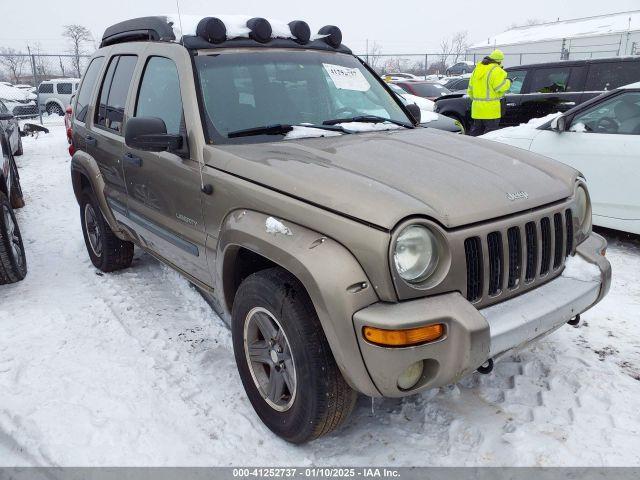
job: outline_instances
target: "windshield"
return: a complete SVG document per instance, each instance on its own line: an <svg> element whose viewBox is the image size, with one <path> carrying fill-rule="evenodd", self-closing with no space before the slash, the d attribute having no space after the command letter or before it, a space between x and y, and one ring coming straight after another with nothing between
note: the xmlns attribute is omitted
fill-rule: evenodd
<svg viewBox="0 0 640 480"><path fill-rule="evenodd" d="M426 97L438 97L444 95L450 94L452 92L440 84L430 83L416 83L411 85L411 86L419 96Z"/></svg>
<svg viewBox="0 0 640 480"><path fill-rule="evenodd" d="M200 55L195 58L202 94L209 138L215 143L261 142L278 140L284 138L273 135L286 130L270 128L266 133L249 137L232 134L261 127L280 125L320 125L331 120L365 116L374 116L394 122L411 123L395 99L389 94L375 77L353 56L329 52L289 51L253 51Z"/></svg>

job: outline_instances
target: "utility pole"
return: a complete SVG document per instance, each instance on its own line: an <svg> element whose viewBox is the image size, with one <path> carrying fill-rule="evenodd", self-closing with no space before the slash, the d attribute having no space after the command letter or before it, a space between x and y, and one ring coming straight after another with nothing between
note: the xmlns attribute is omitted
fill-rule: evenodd
<svg viewBox="0 0 640 480"><path fill-rule="evenodd" d="M42 113L40 109L39 94L39 84L37 76L37 71L35 59L35 56L31 54L30 46L27 45L28 54L30 58L31 62L33 80L34 86L36 89L36 96L37 94L36 103L36 107L41 125L43 124Z"/></svg>

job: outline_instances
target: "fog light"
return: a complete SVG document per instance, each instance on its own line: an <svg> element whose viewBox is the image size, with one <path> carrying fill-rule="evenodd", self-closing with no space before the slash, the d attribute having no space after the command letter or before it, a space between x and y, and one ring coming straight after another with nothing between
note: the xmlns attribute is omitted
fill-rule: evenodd
<svg viewBox="0 0 640 480"><path fill-rule="evenodd" d="M421 360L410 365L399 377L397 383L398 387L402 390L408 390L415 386L418 382L422 376L424 368L423 361Z"/></svg>

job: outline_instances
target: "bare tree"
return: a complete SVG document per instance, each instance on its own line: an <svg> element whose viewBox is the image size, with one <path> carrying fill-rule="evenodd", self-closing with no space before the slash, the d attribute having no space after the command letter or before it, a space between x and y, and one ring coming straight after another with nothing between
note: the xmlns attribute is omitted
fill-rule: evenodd
<svg viewBox="0 0 640 480"><path fill-rule="evenodd" d="M11 80L15 83L20 83L20 77L22 76L22 72L28 58L13 48L0 48L0 64L6 68L9 72Z"/></svg>
<svg viewBox="0 0 640 480"><path fill-rule="evenodd" d="M369 65L373 70L378 71L381 66L382 56L381 58L382 50L382 46L374 41L372 45L368 50L366 55L367 61Z"/></svg>
<svg viewBox="0 0 640 480"><path fill-rule="evenodd" d="M462 31L455 34L452 38L451 42L452 48L452 52L455 56L453 64L458 61L459 57L465 55L469 47L468 32L466 31Z"/></svg>
<svg viewBox="0 0 640 480"><path fill-rule="evenodd" d="M81 25L72 25L65 25L62 36L68 39L71 45L71 51L73 55L73 67L77 73L77 77L80 77L82 73L81 66L81 57L86 54L85 46L87 42L92 42L93 37L90 31L85 27Z"/></svg>
<svg viewBox="0 0 640 480"><path fill-rule="evenodd" d="M36 43L34 48L30 49L33 55L36 70L36 74L39 79L45 79L50 75L51 71L49 57L42 55L42 46L39 42Z"/></svg>

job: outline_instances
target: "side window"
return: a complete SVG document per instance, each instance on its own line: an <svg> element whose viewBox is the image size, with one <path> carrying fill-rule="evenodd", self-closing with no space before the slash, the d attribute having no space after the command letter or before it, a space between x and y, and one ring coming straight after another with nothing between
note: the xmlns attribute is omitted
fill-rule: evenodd
<svg viewBox="0 0 640 480"><path fill-rule="evenodd" d="M53 84L49 83L41 83L39 87L39 93L52 94L53 92Z"/></svg>
<svg viewBox="0 0 640 480"><path fill-rule="evenodd" d="M509 70L507 73L509 79L511 79L511 85L509 93L514 94L519 94L522 92L522 88L527 74L527 70Z"/></svg>
<svg viewBox="0 0 640 480"><path fill-rule="evenodd" d="M72 84L70 83L58 83L57 86L57 93L63 95L70 95L72 92Z"/></svg>
<svg viewBox="0 0 640 480"><path fill-rule="evenodd" d="M571 68L569 67L560 67L556 68L545 68L535 69L532 73L532 80L530 90L533 93L556 93L569 91L568 84Z"/></svg>
<svg viewBox="0 0 640 480"><path fill-rule="evenodd" d="M99 104L96 114L95 124L121 134L124 118L124 112L127 98L133 75L137 60L137 56L118 56L112 58L101 88Z"/></svg>
<svg viewBox="0 0 640 480"><path fill-rule="evenodd" d="M628 92L613 97L575 116L570 126L570 130L576 132L584 132L614 134L640 135L640 93Z"/></svg>
<svg viewBox="0 0 640 480"><path fill-rule="evenodd" d="M104 57L98 57L93 59L88 68L85 74L78 94L77 95L77 101L75 109L75 117L79 122L84 122L86 117L91 95L96 82L98 75L101 70L104 63Z"/></svg>
<svg viewBox="0 0 640 480"><path fill-rule="evenodd" d="M590 65L589 74L587 80L586 90L591 91L602 91L611 90L622 86L640 81L640 61L633 61L631 62L620 62L598 63Z"/></svg>
<svg viewBox="0 0 640 480"><path fill-rule="evenodd" d="M135 114L136 117L155 117L160 118L166 123L167 133L174 134L180 134L183 117L183 108L180 89L179 77L176 65L172 60L162 57L150 57L145 68L138 96Z"/></svg>

